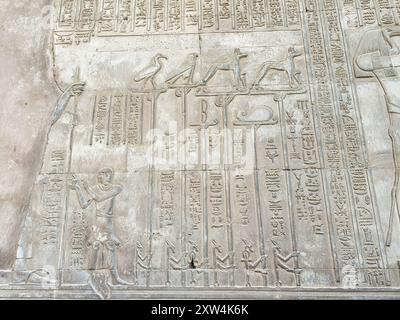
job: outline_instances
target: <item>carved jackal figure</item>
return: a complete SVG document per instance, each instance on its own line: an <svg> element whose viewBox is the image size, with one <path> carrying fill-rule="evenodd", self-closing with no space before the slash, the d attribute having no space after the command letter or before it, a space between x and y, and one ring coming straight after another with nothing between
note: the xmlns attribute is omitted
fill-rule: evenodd
<svg viewBox="0 0 400 320"><path fill-rule="evenodd" d="M298 51L293 47L289 47L288 52L286 59L279 61L267 61L263 63L254 82L253 87L259 87L262 80L267 76L269 72L273 70L285 72L289 80L289 86L292 88L296 86L301 84L301 80L299 79L300 71L296 70L294 58L302 55L302 52Z"/></svg>
<svg viewBox="0 0 400 320"><path fill-rule="evenodd" d="M209 69L202 81L202 85L206 85L208 81L212 79L218 71L229 71L233 72L235 84L235 88L238 89L242 88L246 86L244 76L241 71L240 60L248 56L247 54L241 52L240 49L236 48L233 55L227 60L213 64Z"/></svg>

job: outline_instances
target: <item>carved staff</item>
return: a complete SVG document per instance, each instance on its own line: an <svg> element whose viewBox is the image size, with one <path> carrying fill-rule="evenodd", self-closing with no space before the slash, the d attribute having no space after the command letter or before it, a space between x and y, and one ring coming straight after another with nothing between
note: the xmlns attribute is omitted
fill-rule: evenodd
<svg viewBox="0 0 400 320"><path fill-rule="evenodd" d="M373 58L369 56L363 60L359 58L357 61L358 66L363 66L362 70L371 71L374 76L377 80L381 87L383 91L386 102L387 110L389 118L389 127L388 134L390 138L392 146L392 156L394 164L395 175L393 184L391 192L391 207L390 211L389 224L385 242L386 246L391 246L392 237L394 220L395 212L396 210L400 220L400 209L399 204L398 193L400 189L400 171L399 165L400 161L399 156L399 142L397 138L395 132L396 128L393 122L393 113L390 109L390 106L393 105L390 100L390 96L387 88L385 84L380 77L377 72L379 70L370 70L364 66L364 64L368 66L367 62L370 60L367 60ZM396 59L390 60L391 56L379 56L375 59L380 59L382 67L384 66L387 68L400 66L400 56L397 56ZM384 65L383 62L389 63L391 64ZM370 66L373 66L372 62Z"/></svg>
<svg viewBox="0 0 400 320"><path fill-rule="evenodd" d="M182 248L186 247L186 243L187 241L186 237L187 233L186 229L187 225L187 208L186 201L187 203L186 187L187 183L186 148L186 141L187 139L186 134L186 130L188 125L187 110L187 96L191 90L193 86L191 83L188 87L184 85L176 90L176 95L181 98L181 107L182 119L181 119L183 130L183 137L182 146L183 150L182 161L183 161L181 175L181 187L183 191L182 194L182 200L181 204L182 212L181 218L182 234ZM182 270L181 281L183 288L186 284L186 273ZM190 80L194 79L191 76ZM177 158L180 159L180 157Z"/></svg>
<svg viewBox="0 0 400 320"><path fill-rule="evenodd" d="M182 238L181 244L182 248L186 247L187 237L187 205L186 184L187 186L186 143L187 138L186 135L186 130L188 126L187 105L187 96L193 88L194 88L198 85L194 83L194 76L197 64L198 56L197 52L190 54L190 61L188 65L185 64L179 68L179 71L165 81L170 88L176 88L175 93L178 98L181 98L181 111L182 117L181 119L183 136L182 147L183 151L182 158L178 154L178 159L184 163L181 166L181 186L182 190L181 203L182 212L181 216ZM182 286L186 286L186 273L182 271L181 280ZM184 80L183 82L179 80ZM179 154L181 150L179 149Z"/></svg>
<svg viewBox="0 0 400 320"><path fill-rule="evenodd" d="M79 84L77 93L74 93L74 105L72 118L72 123L70 131L68 153L68 161L66 174L66 178L67 184L71 176L71 167L73 147L74 133L75 128L77 124L76 121L76 115L78 107L79 100L79 96L82 91L85 84L80 81L80 71L79 67L77 67L74 78L74 84L70 88L74 88L74 85ZM67 188L66 193L64 213L62 232L61 235L60 248L59 252L61 253L59 262L60 278L61 280L64 261L64 257L63 250L65 243L65 235L67 223L68 208L69 206L70 190L71 189ZM62 104L57 106L53 114L52 122L51 127L58 121L62 114L66 109L69 98L65 101L65 105ZM63 99L61 96L61 102Z"/></svg>
<svg viewBox="0 0 400 320"><path fill-rule="evenodd" d="M155 137L150 137L151 139L150 144L151 142L151 153L149 169L149 175L148 173L149 179L148 184L150 191L148 206L149 210L148 215L149 241L149 254L152 255L153 226L152 225L153 221L154 199L154 172L155 168L154 163L155 141ZM161 92L152 92L150 99L148 96L147 99L151 101L150 116L150 127L151 133L155 129L156 121L156 101ZM150 286L151 268L152 270L151 263L151 256L149 262L149 267L146 273L146 286L148 287Z"/></svg>
<svg viewBox="0 0 400 320"><path fill-rule="evenodd" d="M274 96L274 101L278 102L279 112L280 110L281 130L282 142L284 146L284 159L285 169L289 169L289 165L288 146L285 142L287 139L284 120L285 118L284 103L285 95L279 95ZM290 188L288 188L289 197L288 206L290 226L291 238L292 244L292 248L293 252L298 252L298 248L296 236L296 229L291 202L292 197L291 195ZM298 255L293 256L294 266L294 272L297 286L301 286L301 279L299 270L301 270L299 267L299 259ZM285 172L288 181L288 185L291 186L291 181L290 172Z"/></svg>
<svg viewBox="0 0 400 320"><path fill-rule="evenodd" d="M395 176L391 192L391 207L390 211L389 224L386 239L385 246L391 246L392 236L395 212L396 210L398 215L400 219L400 217L398 193L400 188L400 171L398 166L400 162L399 155L399 142L396 136L395 131L396 130L393 122L392 113L390 110L391 103L388 91L384 83L374 69L372 72L382 88L385 98L388 111L389 119L390 120L388 134L391 140L392 146L392 155L394 164ZM400 62L394 65L396 66L400 65ZM384 61L383 57L380 58Z"/></svg>
<svg viewBox="0 0 400 320"><path fill-rule="evenodd" d="M200 101L201 111L201 118L200 123L191 124L192 127L200 128L200 132L205 135L200 138L201 148L202 177L203 199L202 197L203 208L203 235L204 239L203 252L203 259L208 262L209 256L208 226L208 172L209 168L208 161L208 154L209 150L208 135L206 131L210 127L215 126L219 124L219 120L217 116L210 116L210 107L207 101L203 99ZM204 274L204 280L205 286L209 286L209 275L207 269ZM205 264L208 266L208 263Z"/></svg>
<svg viewBox="0 0 400 320"><path fill-rule="evenodd" d="M228 251L233 253L233 237L232 222L231 199L231 180L229 167L229 163L224 163L225 186L225 194L227 215L228 241ZM229 136L228 133L228 107L235 97L235 95L231 95L222 98L222 105L217 103L217 106L222 107L222 111L223 115L222 117L223 121L224 139L224 161L230 161L230 141L228 141ZM234 274L234 270L230 276L230 283L233 287L235 283ZM230 256L230 264L234 266L234 261L233 256Z"/></svg>
<svg viewBox="0 0 400 320"><path fill-rule="evenodd" d="M389 132L389 136L391 140L392 144L393 162L394 160L395 177L391 192L391 207L390 212L389 225L386 240L386 246L391 246L391 242L392 238L393 228L395 212L396 210L400 218L400 213L398 205L398 191L400 187L399 182L400 184L400 171L398 167L399 159L398 160L399 150L399 144L394 133L395 127L394 129L392 118L389 112L390 123Z"/></svg>
<svg viewBox="0 0 400 320"><path fill-rule="evenodd" d="M268 107L264 108L270 114L264 119L250 119L251 114L256 110L246 110L236 115L237 121L234 125L241 126L250 126L252 130L253 152L255 173L254 174L254 187L256 194L255 198L256 202L256 208L258 229L260 248L260 256L265 257L266 255L264 229L261 208L261 196L259 180L258 154L257 149L257 131L263 126L268 126L277 124L278 122L273 115L273 111ZM268 280L266 274L263 274L264 287L268 285ZM263 258L263 269L266 270L267 268L267 262L265 258ZM246 241L244 245L248 245Z"/></svg>

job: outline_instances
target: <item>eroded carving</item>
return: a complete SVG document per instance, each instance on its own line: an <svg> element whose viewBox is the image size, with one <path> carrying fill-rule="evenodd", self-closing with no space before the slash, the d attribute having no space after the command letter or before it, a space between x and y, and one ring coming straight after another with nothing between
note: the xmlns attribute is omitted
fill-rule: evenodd
<svg viewBox="0 0 400 320"><path fill-rule="evenodd" d="M167 57L166 57L161 54L156 54L158 55L154 56L150 64L139 72L137 74L134 78L135 82L142 82L142 89L147 89L148 87L147 85L149 81L151 85L151 89L155 89L153 90L159 89L156 82L155 83L155 78L162 68L162 60L167 60Z"/></svg>
<svg viewBox="0 0 400 320"><path fill-rule="evenodd" d="M371 28L363 34L355 54L355 72L358 77L367 76L371 76L375 78L381 87L383 91L386 103L387 110L389 117L389 125L388 134L391 140L395 175L391 195L391 205L389 223L386 238L386 245L390 246L392 242L393 224L396 211L400 219L400 169L399 148L400 142L397 128L400 122L400 105L397 92L393 88L391 82L396 80L397 72L396 68L400 66L399 54L400 50L393 38L400 35L400 30L391 28ZM365 74L359 74L361 69Z"/></svg>
<svg viewBox="0 0 400 320"><path fill-rule="evenodd" d="M353 292L382 292L400 283L395 270L397 245L385 251L382 231L387 225L386 244L394 242L395 218L400 180L397 168L397 112L400 108L396 92L399 61L398 14L388 2L348 1L343 4L332 1L268 1L217 1L201 0L169 1L59 0L57 23L54 34L54 73L57 79L70 79L71 63L80 65L88 84L81 81L78 70L73 81L60 96L50 120L47 147L28 208L29 213L21 236L13 274L13 285L24 290L51 290L63 297L73 289L90 288L81 295L106 299L140 295L143 289L151 296L163 291L174 296L184 291L200 297L205 291L219 293L218 286L230 294L291 294L295 292L312 292L314 287L327 288L341 294L351 287ZM380 102L365 94L369 76L383 88L388 110L395 176L392 191L390 221L382 220L388 184L366 160L375 156L370 131L371 104L380 109ZM377 137L384 158L385 141ZM354 53L352 39L361 40ZM110 62L110 67L103 64L105 55ZM357 80L352 78L353 66Z"/></svg>
<svg viewBox="0 0 400 320"><path fill-rule="evenodd" d="M295 58L301 56L302 52L298 51L293 47L289 47L287 57L285 60L274 62L267 61L262 64L254 82L253 87L260 90L261 82L262 80L267 77L268 73L273 70L279 71L285 73L288 79L288 83L290 88L295 88L296 86L300 86L302 82L300 77L301 73L296 67L295 62Z"/></svg>
<svg viewBox="0 0 400 320"><path fill-rule="evenodd" d="M92 227L91 234L88 240L88 244L91 248L91 256L89 266L91 273L89 282L92 287L103 299L111 297L111 289L110 285L121 284L127 284L127 282L120 279L117 268L115 252L122 242L115 236L114 225L114 204L115 198L122 192L122 187L113 183L114 172L111 168L100 169L97 175L97 185L89 186L87 182L74 176L70 188L76 191L77 198L82 209L86 209L93 204L95 207L95 222Z"/></svg>

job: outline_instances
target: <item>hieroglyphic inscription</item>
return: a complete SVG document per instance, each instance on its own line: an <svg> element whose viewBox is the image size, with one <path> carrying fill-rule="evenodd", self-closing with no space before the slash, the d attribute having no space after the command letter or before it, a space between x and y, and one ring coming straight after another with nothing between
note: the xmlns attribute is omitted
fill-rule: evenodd
<svg viewBox="0 0 400 320"><path fill-rule="evenodd" d="M189 214L191 221L191 228L194 230L199 230L201 227L202 215L203 209L201 197L202 194L201 189L202 185L201 184L201 179L199 175L193 172L189 177Z"/></svg>
<svg viewBox="0 0 400 320"><path fill-rule="evenodd" d="M111 145L115 146L127 144L128 145L141 145L143 138L142 130L143 122L143 109L144 99L142 94L117 94L113 95L101 95L97 96L93 114L93 122L92 139L91 143L94 145L98 144Z"/></svg>
<svg viewBox="0 0 400 320"><path fill-rule="evenodd" d="M328 140L324 133L330 132L330 154L334 157L326 157L327 165L332 164L332 168L330 180L335 182L334 186L331 182L331 191L342 190L340 198L334 197L336 204L332 207L341 210L335 214L345 221L349 220L349 212L344 215L345 208L350 206L350 200L356 201L353 211L353 229L364 230L364 235L360 234L359 245L366 273L366 281L373 286L385 284L385 275L383 271L383 262L376 232L377 224L368 183L367 172L365 168L365 162L358 129L355 124L355 118L354 103L352 99L346 59L344 55L343 43L336 8L336 3L328 0L320 4L325 8L329 8L324 19L320 20L316 12L306 14L309 31L314 74L319 81L318 89L325 95L317 93L317 101L322 108L320 108L320 118L324 120L321 127L324 139ZM313 45L323 40L325 35L329 50L329 54ZM349 199L346 207L343 203L338 204L338 200L344 200L346 188L351 191L352 198ZM343 228L343 222L335 217L336 232ZM342 263L347 264L354 261L348 259L349 254L340 258ZM325 19L328 34L324 35L320 26ZM348 161L349 171L340 170L344 161ZM339 125L345 133L341 136L337 130ZM368 220L367 227L363 227L362 218ZM332 92L328 83L335 83L334 89ZM342 141L344 147L342 152L339 147ZM338 242L339 248L343 246L343 242ZM346 184L346 175L351 182ZM340 114L335 114L335 110L340 110ZM340 105L335 109L335 103ZM323 129L328 125L327 130Z"/></svg>
<svg viewBox="0 0 400 320"><path fill-rule="evenodd" d="M284 20L282 4L281 0L270 0L269 2L270 18L271 24L275 26L283 26L284 24Z"/></svg>
<svg viewBox="0 0 400 320"><path fill-rule="evenodd" d="M249 188L243 175L239 175L235 176L235 193L237 205L239 209L240 217L240 223L243 225L248 225L249 223L249 207L250 199Z"/></svg>
<svg viewBox="0 0 400 320"><path fill-rule="evenodd" d="M175 188L176 190L175 173L173 172L162 172L160 179L160 193L161 197L160 206L160 225L161 227L173 225L176 217L175 198Z"/></svg>
<svg viewBox="0 0 400 320"><path fill-rule="evenodd" d="M350 275L356 274L351 286L381 287L390 285L386 254L382 242L381 209L377 203L366 150L359 109L365 110L356 95L355 87L367 79L353 80L350 34L356 39L364 26L399 24L399 13L396 0L300 0L230 0L59 0L58 18L54 43L66 45L88 42L91 37L98 37L82 51L96 49L96 54L107 54L112 58L127 55L133 61L132 82L119 89L102 85L101 79L94 79L99 88L93 88L68 109L58 125L57 139L50 135L50 150L45 153L46 172L40 181L40 210L34 210L40 217L40 245L57 247L64 212L67 223L62 231L61 251L66 246L61 266L70 269L61 282L82 279L89 261L85 242L93 219L110 221L115 209L115 247L124 276L134 278L135 284L128 281L114 291L141 286L162 288L215 287L233 288L258 287L267 290L284 285L287 292L295 286L348 286ZM88 185L84 179L74 190L84 190L80 208L65 189L78 176L104 164L115 164L117 180L125 187L117 187L120 200L114 203L115 194L109 194L111 169L98 171L99 185ZM175 43L181 52L173 56L175 47L170 43L181 37L190 39L192 35L201 42L201 48L184 41ZM392 52L397 53L396 40L383 39ZM116 51L100 50L96 45L105 43L114 50L114 42L118 44ZM56 54L74 51L74 47L56 47ZM58 141L69 142L69 151L52 151L63 150ZM142 50L148 43L156 43L157 49ZM210 55L222 43L221 55ZM389 37L397 37L397 31L390 29ZM222 33L230 41L219 41ZM192 129L181 136L179 130ZM286 39L274 39L275 33ZM157 137L149 137L155 130Z"/></svg>
<svg viewBox="0 0 400 320"><path fill-rule="evenodd" d="M74 29L76 18L75 20L76 10L76 0L62 0L61 3L59 19L58 24L59 22L59 27L60 27L64 29L69 29L73 30Z"/></svg>
<svg viewBox="0 0 400 320"><path fill-rule="evenodd" d="M57 244L60 224L59 223L64 210L65 194L65 179L64 175L65 165L65 152L56 150L51 153L50 164L50 173L48 176L48 181L45 186L42 203L42 210L40 216L40 240L43 245L48 246L52 246Z"/></svg>
<svg viewBox="0 0 400 320"><path fill-rule="evenodd" d="M79 18L78 20L79 22L78 26L79 30L93 30L95 26L97 7L97 0L84 0L81 2Z"/></svg>
<svg viewBox="0 0 400 320"><path fill-rule="evenodd" d="M139 95L133 95L128 98L127 113L127 122L126 126L127 130L126 137L126 141L128 145L137 145L141 143L142 139L141 126L142 122L143 104L143 97Z"/></svg>
<svg viewBox="0 0 400 320"><path fill-rule="evenodd" d="M96 100L96 104L93 123L93 136L92 143L95 144L99 143L102 144L108 144L108 131L110 103L110 98L107 96L101 96Z"/></svg>
<svg viewBox="0 0 400 320"><path fill-rule="evenodd" d="M112 101L112 105L110 121L110 139L109 144L114 145L119 145L124 144L125 132L124 128L125 122L125 96L114 96Z"/></svg>
<svg viewBox="0 0 400 320"><path fill-rule="evenodd" d="M117 1L115 0L100 0L101 2L101 7L99 15L99 21L97 31L100 33L104 33L113 32L115 27L116 22L117 6Z"/></svg>
<svg viewBox="0 0 400 320"><path fill-rule="evenodd" d="M222 174L215 172L211 172L209 178L210 188L209 186L210 197L211 213L210 211L211 219L211 228L223 228L225 220L224 211L225 213L224 206L224 187L223 178Z"/></svg>
<svg viewBox="0 0 400 320"><path fill-rule="evenodd" d="M300 142L301 150L299 150L299 157L302 161L303 170L297 170L293 172L295 186L296 210L299 221L311 224L313 233L318 235L326 232L322 216L325 211L324 199L322 189L322 180L320 172L317 168L319 163L319 155L317 149L317 144L314 126L314 119L311 107L307 101L297 101L297 110L301 112L302 118L299 132L297 132L297 126L293 126L294 120L289 116L287 121L291 130L294 135ZM297 150L293 149L292 158L297 159Z"/></svg>
<svg viewBox="0 0 400 320"><path fill-rule="evenodd" d="M266 26L266 6L264 1L262 0L252 0L252 16L253 26L256 28L261 28Z"/></svg>
<svg viewBox="0 0 400 320"><path fill-rule="evenodd" d="M85 266L86 260L86 249L87 227L87 220L85 212L77 210L73 212L71 235L71 241L70 245L71 249L70 256L70 262L69 264L71 268L81 269Z"/></svg>
<svg viewBox="0 0 400 320"><path fill-rule="evenodd" d="M271 213L270 222L271 233L273 239L287 239L288 235L288 227L286 218L284 216L283 196L282 189L282 178L280 174L278 169L270 169L265 171L265 180L264 182L267 190L266 199L268 204L267 207L268 211Z"/></svg>
<svg viewBox="0 0 400 320"><path fill-rule="evenodd" d="M150 33L180 33L198 31L238 31L267 30L271 28L300 28L298 0L271 0L267 3L263 0L158 0L73 0L59 0L57 28L54 37L55 44L64 45L78 44L90 41L92 36L99 36L137 35Z"/></svg>
<svg viewBox="0 0 400 320"><path fill-rule="evenodd" d="M235 7L236 15L236 25L238 29L245 29L249 28L250 22L249 13L249 9L248 0L237 0L236 3Z"/></svg>
<svg viewBox="0 0 400 320"><path fill-rule="evenodd" d="M372 195L369 187L368 174L358 126L356 120L355 105L351 92L351 84L344 47L344 42L341 35L338 13L335 1L329 0L324 0L324 6L327 10L327 14L325 17L329 35L328 48L330 48L333 71L334 76L332 80L336 87L336 99L339 103L341 126L344 135L342 143L347 157L347 162L350 168L350 174L351 186L356 209L356 221L358 230L362 230L361 241L362 252L367 270L367 282L371 285L385 285L386 281L386 276L383 271L384 265L383 258L379 243L378 226L372 202Z"/></svg>
<svg viewBox="0 0 400 320"><path fill-rule="evenodd" d="M338 263L341 267L347 265L353 266L357 264L357 250L351 209L347 191L346 179L344 173L341 169L343 167L342 163L340 145L336 124L336 118L334 113L332 95L330 89L330 82L326 54L324 49L322 31L320 18L315 6L310 3L309 5L310 9L315 9L307 12L305 16L308 33L309 46L311 61L310 66L311 72L316 82L313 89L315 97L313 101L317 109L323 154L324 164L329 170L324 176L327 181L332 196L328 199L332 217L331 221L335 236L336 253L338 257ZM351 229L347 228L344 224L350 222ZM342 241L345 236L346 241ZM343 234L344 230L348 233Z"/></svg>

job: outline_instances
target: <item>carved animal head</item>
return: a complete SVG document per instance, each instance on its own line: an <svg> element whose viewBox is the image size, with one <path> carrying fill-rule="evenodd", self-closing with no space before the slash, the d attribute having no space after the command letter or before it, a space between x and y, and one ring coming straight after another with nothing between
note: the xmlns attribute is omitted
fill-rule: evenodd
<svg viewBox="0 0 400 320"><path fill-rule="evenodd" d="M253 253L254 251L253 244L247 240L246 239L242 239L242 241L244 244L244 251L246 252Z"/></svg>
<svg viewBox="0 0 400 320"><path fill-rule="evenodd" d="M166 240L167 249L171 250L173 252L171 253L175 253L176 252L176 248L175 247L170 241Z"/></svg>
<svg viewBox="0 0 400 320"><path fill-rule="evenodd" d="M167 60L169 59L165 56L159 53L155 56L155 60L158 61L162 59Z"/></svg>
<svg viewBox="0 0 400 320"><path fill-rule="evenodd" d="M242 53L239 48L235 48L234 52L235 56L237 56L240 60L240 58L244 58L248 56L248 54Z"/></svg>
<svg viewBox="0 0 400 320"><path fill-rule="evenodd" d="M212 243L214 248L218 253L222 253L222 250L220 245L216 243L218 242L214 241L216 240L212 240Z"/></svg>
<svg viewBox="0 0 400 320"><path fill-rule="evenodd" d="M137 249L141 252L145 251L144 250L144 248L142 244L140 243L142 242L137 241L136 243Z"/></svg>
<svg viewBox="0 0 400 320"><path fill-rule="evenodd" d="M279 244L275 241L271 239L271 241L274 247L275 247L279 252L281 248L280 248Z"/></svg>
<svg viewBox="0 0 400 320"><path fill-rule="evenodd" d="M191 249L195 252L199 252L199 249L196 243L190 240L189 242L191 245Z"/></svg>
<svg viewBox="0 0 400 320"><path fill-rule="evenodd" d="M383 32L387 34L390 37L400 36L400 28L398 27L390 27L383 30Z"/></svg>
<svg viewBox="0 0 400 320"><path fill-rule="evenodd" d="M291 46L288 48L288 52L289 56L297 56L302 54L302 52L298 50L295 49L295 47Z"/></svg>

